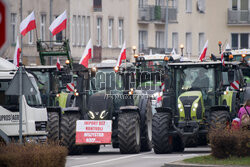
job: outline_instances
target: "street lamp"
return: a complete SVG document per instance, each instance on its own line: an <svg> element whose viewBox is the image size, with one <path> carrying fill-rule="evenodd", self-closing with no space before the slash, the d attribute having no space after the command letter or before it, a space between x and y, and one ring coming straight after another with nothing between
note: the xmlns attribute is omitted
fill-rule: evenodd
<svg viewBox="0 0 250 167"><path fill-rule="evenodd" d="M221 54L221 50L222 42L220 41L218 42L219 48L219 54Z"/></svg>
<svg viewBox="0 0 250 167"><path fill-rule="evenodd" d="M136 46L132 46L132 47L134 58L137 58L138 56L139 55L135 53L136 51Z"/></svg>
<svg viewBox="0 0 250 167"><path fill-rule="evenodd" d="M182 58L183 57L183 53L184 45L182 44L180 45L181 53Z"/></svg>

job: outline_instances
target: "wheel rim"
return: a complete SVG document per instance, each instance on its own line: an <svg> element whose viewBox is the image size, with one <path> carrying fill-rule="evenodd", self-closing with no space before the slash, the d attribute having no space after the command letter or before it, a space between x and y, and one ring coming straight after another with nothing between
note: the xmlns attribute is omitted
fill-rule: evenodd
<svg viewBox="0 0 250 167"><path fill-rule="evenodd" d="M136 142L138 146L140 142L140 130L138 121L137 121L135 129L136 131Z"/></svg>

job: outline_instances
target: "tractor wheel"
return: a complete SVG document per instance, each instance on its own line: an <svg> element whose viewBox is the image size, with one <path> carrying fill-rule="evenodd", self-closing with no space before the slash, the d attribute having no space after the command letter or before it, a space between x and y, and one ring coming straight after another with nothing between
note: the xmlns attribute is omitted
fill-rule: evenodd
<svg viewBox="0 0 250 167"><path fill-rule="evenodd" d="M47 128L48 136L47 136L49 141L54 142L60 141L59 140L59 113L57 112L48 112L48 117Z"/></svg>
<svg viewBox="0 0 250 167"><path fill-rule="evenodd" d="M210 116L210 129L213 129L217 127L224 129L225 128L228 126L229 126L230 120L230 116L228 112L229 111L213 111Z"/></svg>
<svg viewBox="0 0 250 167"><path fill-rule="evenodd" d="M151 102L149 99L147 102L145 117L145 120L142 127L141 128L142 137L141 142L141 151L151 151L152 147L152 111Z"/></svg>
<svg viewBox="0 0 250 167"><path fill-rule="evenodd" d="M71 113L69 112L62 115L61 124L60 131L61 129L61 144L67 147L68 149L68 153L71 155L78 155L82 153L82 146L79 146L75 145L76 126L76 122L80 117L80 113Z"/></svg>
<svg viewBox="0 0 250 167"><path fill-rule="evenodd" d="M183 152L185 148L184 144L180 136L177 136L173 138L173 151L176 152Z"/></svg>
<svg viewBox="0 0 250 167"><path fill-rule="evenodd" d="M139 114L135 112L130 112L132 113L123 113L119 115L118 122L118 137L120 152L124 154L133 153L139 153L140 149L140 121Z"/></svg>
<svg viewBox="0 0 250 167"><path fill-rule="evenodd" d="M82 152L85 153L98 153L100 148L100 145L84 145L86 146L82 146Z"/></svg>
<svg viewBox="0 0 250 167"><path fill-rule="evenodd" d="M171 117L169 113L155 113L153 117L152 125L153 139L153 144L154 152L157 154L170 153L172 152L173 142L172 136L171 136L168 134L170 126Z"/></svg>

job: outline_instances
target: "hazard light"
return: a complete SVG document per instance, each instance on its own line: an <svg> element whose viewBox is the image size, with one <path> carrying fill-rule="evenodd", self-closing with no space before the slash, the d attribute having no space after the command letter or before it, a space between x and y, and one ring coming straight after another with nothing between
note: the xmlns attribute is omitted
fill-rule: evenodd
<svg viewBox="0 0 250 167"><path fill-rule="evenodd" d="M243 54L241 55L243 59L244 58L246 57L246 54Z"/></svg>
<svg viewBox="0 0 250 167"><path fill-rule="evenodd" d="M65 61L65 65L66 63L67 65L71 63L70 62L68 59Z"/></svg>
<svg viewBox="0 0 250 167"><path fill-rule="evenodd" d="M117 73L119 70L119 66L115 66L117 67L114 67L114 71Z"/></svg>
<svg viewBox="0 0 250 167"><path fill-rule="evenodd" d="M234 56L231 54L229 55L229 59L233 59Z"/></svg>

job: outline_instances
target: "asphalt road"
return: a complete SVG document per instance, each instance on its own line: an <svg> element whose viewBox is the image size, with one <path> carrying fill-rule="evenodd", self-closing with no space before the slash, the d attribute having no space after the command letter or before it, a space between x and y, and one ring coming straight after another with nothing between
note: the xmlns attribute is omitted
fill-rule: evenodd
<svg viewBox="0 0 250 167"><path fill-rule="evenodd" d="M66 167L83 167L87 166L96 167L131 167L139 167L137 166L146 167L159 167L164 165L164 163L169 163L182 160L184 159L202 155L206 155L210 153L211 149L208 147L204 147L188 148L187 147L183 153L161 154L155 154L153 151L149 152L144 152L137 154L120 154L119 149L113 149L112 146L108 145L109 146L102 146L98 154L84 154L76 156L67 156Z"/></svg>

